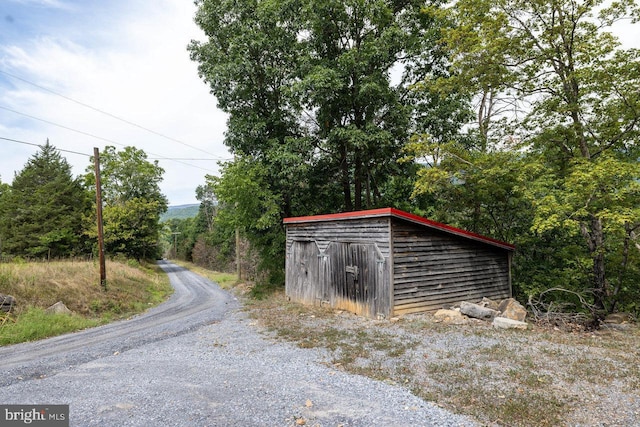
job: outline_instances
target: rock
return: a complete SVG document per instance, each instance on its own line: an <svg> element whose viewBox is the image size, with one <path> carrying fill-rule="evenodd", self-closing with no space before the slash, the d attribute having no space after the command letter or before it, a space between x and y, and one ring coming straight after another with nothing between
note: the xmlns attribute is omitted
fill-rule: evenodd
<svg viewBox="0 0 640 427"><path fill-rule="evenodd" d="M500 316L503 317L522 322L525 320L527 313L526 309L516 300L513 298L509 298L502 301L499 305L497 309L501 312Z"/></svg>
<svg viewBox="0 0 640 427"><path fill-rule="evenodd" d="M488 298L484 297L483 298L478 304L479 305L489 308L493 310L499 311L498 309L499 303Z"/></svg>
<svg viewBox="0 0 640 427"><path fill-rule="evenodd" d="M11 312L13 308L16 304L16 300L13 296L9 295L0 294L0 312L4 312L7 313Z"/></svg>
<svg viewBox="0 0 640 427"><path fill-rule="evenodd" d="M462 302L460 306L460 312L470 317L486 320L490 320L500 314L500 312L477 304L466 302Z"/></svg>
<svg viewBox="0 0 640 427"><path fill-rule="evenodd" d="M46 313L51 314L71 314L72 312L66 306L63 302L59 301L45 310Z"/></svg>
<svg viewBox="0 0 640 427"><path fill-rule="evenodd" d="M605 323L611 323L620 324L633 321L632 320L632 315L628 313L612 313L608 315L607 315L604 320Z"/></svg>
<svg viewBox="0 0 640 427"><path fill-rule="evenodd" d="M621 324L626 323L631 321L632 319L631 315L628 313L614 313L607 315L604 320L604 323L609 324Z"/></svg>
<svg viewBox="0 0 640 427"><path fill-rule="evenodd" d="M467 319L464 315L459 312L461 311L454 310L442 309L434 312L434 319L439 322L443 322L449 324L463 324L467 323Z"/></svg>
<svg viewBox="0 0 640 427"><path fill-rule="evenodd" d="M494 328L505 329L521 329L526 330L528 326L527 322L520 321L498 316L493 319L492 325Z"/></svg>

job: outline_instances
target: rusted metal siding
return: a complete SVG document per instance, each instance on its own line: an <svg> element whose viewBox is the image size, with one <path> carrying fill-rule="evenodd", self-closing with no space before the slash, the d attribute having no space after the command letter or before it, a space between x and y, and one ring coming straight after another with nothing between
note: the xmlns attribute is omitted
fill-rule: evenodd
<svg viewBox="0 0 640 427"><path fill-rule="evenodd" d="M476 301L483 297L499 299L511 296L509 251L479 242L450 235L441 231L421 227L406 221L394 218L392 224L393 260L393 303L395 315L436 310L465 300Z"/></svg>
<svg viewBox="0 0 640 427"><path fill-rule="evenodd" d="M391 311L389 247L390 218L370 218L368 219L351 219L327 222L313 222L287 225L286 295L292 300L309 304L327 304L332 307L346 310L370 317L389 316Z"/></svg>

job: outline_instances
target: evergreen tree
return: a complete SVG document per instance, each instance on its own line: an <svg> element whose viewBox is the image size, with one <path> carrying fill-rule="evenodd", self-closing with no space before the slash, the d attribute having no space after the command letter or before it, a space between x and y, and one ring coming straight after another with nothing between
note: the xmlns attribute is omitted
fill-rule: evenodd
<svg viewBox="0 0 640 427"><path fill-rule="evenodd" d="M3 254L31 257L65 257L75 255L82 250L82 230L83 218L90 206L90 198L78 180L72 177L70 165L48 141L30 160L22 170L15 175L10 191L3 191L1 196L0 211L0 236Z"/></svg>

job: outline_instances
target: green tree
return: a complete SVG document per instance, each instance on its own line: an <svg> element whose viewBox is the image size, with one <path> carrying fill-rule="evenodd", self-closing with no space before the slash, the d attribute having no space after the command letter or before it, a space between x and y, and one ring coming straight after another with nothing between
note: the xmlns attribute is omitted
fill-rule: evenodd
<svg viewBox="0 0 640 427"><path fill-rule="evenodd" d="M154 258L160 256L159 240L160 232L158 206L159 202L142 198L136 198L124 201L117 204L105 206L103 211L105 253L115 255L123 255L128 258L140 260Z"/></svg>
<svg viewBox="0 0 640 427"><path fill-rule="evenodd" d="M107 146L100 154L101 182L103 202L108 206L120 204L133 199L144 199L157 202L158 213L163 213L167 210L168 201L161 191L159 185L163 178L164 170L158 165L158 161L148 162L145 151L131 147L126 147L122 150L117 152L114 146ZM87 169L89 181L93 185L95 181L92 166Z"/></svg>
<svg viewBox="0 0 640 427"><path fill-rule="evenodd" d="M234 230L238 229L260 252L260 270L267 273L265 284L270 285L278 285L284 282L284 234L281 219L281 196L271 190L269 179L269 173L260 163L256 163L244 158L239 158L234 162L224 164L221 177L207 176L206 185L212 189L218 199L219 207L215 221L216 227L221 234L219 238L226 237L227 243Z"/></svg>
<svg viewBox="0 0 640 427"><path fill-rule="evenodd" d="M198 62L200 75L208 82L222 109L230 114L225 142L236 156L236 161L225 166L222 177L215 182L216 195L223 204L220 219L243 214L233 220L260 251L265 265L270 265L280 274L284 259L282 217L405 204L411 193L414 165L397 162L412 130L429 131L459 125L452 106L445 116L429 115L436 102L426 101L414 109L420 93L410 91L411 84L447 69L439 65L444 57L429 34L436 21L432 16L422 13L423 2L378 0L319 1L199 0L196 21L208 37L206 42L192 42L189 48L192 59ZM243 173L259 181L247 186Z"/></svg>
<svg viewBox="0 0 640 427"><path fill-rule="evenodd" d="M614 309L621 300L621 289L637 293L637 254L630 250L640 222L639 164L640 98L637 88L640 83L640 54L638 50L622 50L616 38L605 30L621 18L639 15L633 1L615 2L604 8L602 1L551 2L539 0L459 0L448 11L447 17L453 23L442 39L455 58L452 68L453 79L448 84L462 86L478 97L481 106L477 127L488 147L518 151L525 159L525 194L533 210L529 235L521 234L523 240L534 244L554 269L547 271L546 286L557 285L558 277L568 277L578 290L592 293L596 317ZM499 120L493 120L498 104L496 99L513 108ZM564 259L549 261L554 251Z"/></svg>
<svg viewBox="0 0 640 427"><path fill-rule="evenodd" d="M103 214L105 250L109 255L122 254L128 257L139 259L158 257L161 250L159 244L161 227L160 216L167 208L168 202L159 187L164 171L156 162L148 162L145 152L130 146L119 152L108 145L100 155L101 177L101 184L103 199ZM93 166L87 167L86 184L95 190L95 177ZM94 227L89 234L94 237L98 234Z"/></svg>
<svg viewBox="0 0 640 427"><path fill-rule="evenodd" d="M90 206L90 196L83 188L79 180L72 177L70 165L48 141L15 176L10 189L3 188L0 198L0 239L3 253L20 256L35 257L67 257L81 253L83 249L82 231L83 218Z"/></svg>

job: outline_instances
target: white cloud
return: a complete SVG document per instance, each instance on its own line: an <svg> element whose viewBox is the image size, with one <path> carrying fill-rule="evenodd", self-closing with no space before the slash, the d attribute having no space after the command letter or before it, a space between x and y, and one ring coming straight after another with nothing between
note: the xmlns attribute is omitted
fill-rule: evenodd
<svg viewBox="0 0 640 427"><path fill-rule="evenodd" d="M7 0L15 3L25 5L41 6L42 7L62 9L69 9L72 7L68 3L58 0Z"/></svg>
<svg viewBox="0 0 640 427"><path fill-rule="evenodd" d="M126 145L133 145L144 150L151 157L208 158L229 158L228 150L222 145L226 116L216 108L216 102L206 86L197 76L197 64L190 61L186 47L190 39L202 37L193 21L194 3L179 0L156 1L152 9L147 2L130 2L114 11L114 15L104 21L113 23L113 27L96 29L100 37L87 36L91 42L102 39L104 34L113 35L104 43L93 46L80 40L67 38L67 34L46 34L4 47L0 54L2 69L44 87L200 149L200 151L156 135L32 86L19 80L7 78L14 87L0 94L1 105L42 119ZM0 109L1 136L42 144L48 138L58 148L92 154L92 148L113 144ZM217 172L217 161L183 161L196 167L190 167L178 162L162 160L161 164L166 170L163 190L172 204L195 202L195 187L203 183L205 174ZM23 152L35 153L36 148L0 142L0 175L6 183L13 175L13 170L20 170L28 158ZM89 163L86 157L63 153L74 167L74 173L81 174ZM68 33L75 34L78 30L71 28ZM14 152L25 157L17 159Z"/></svg>

